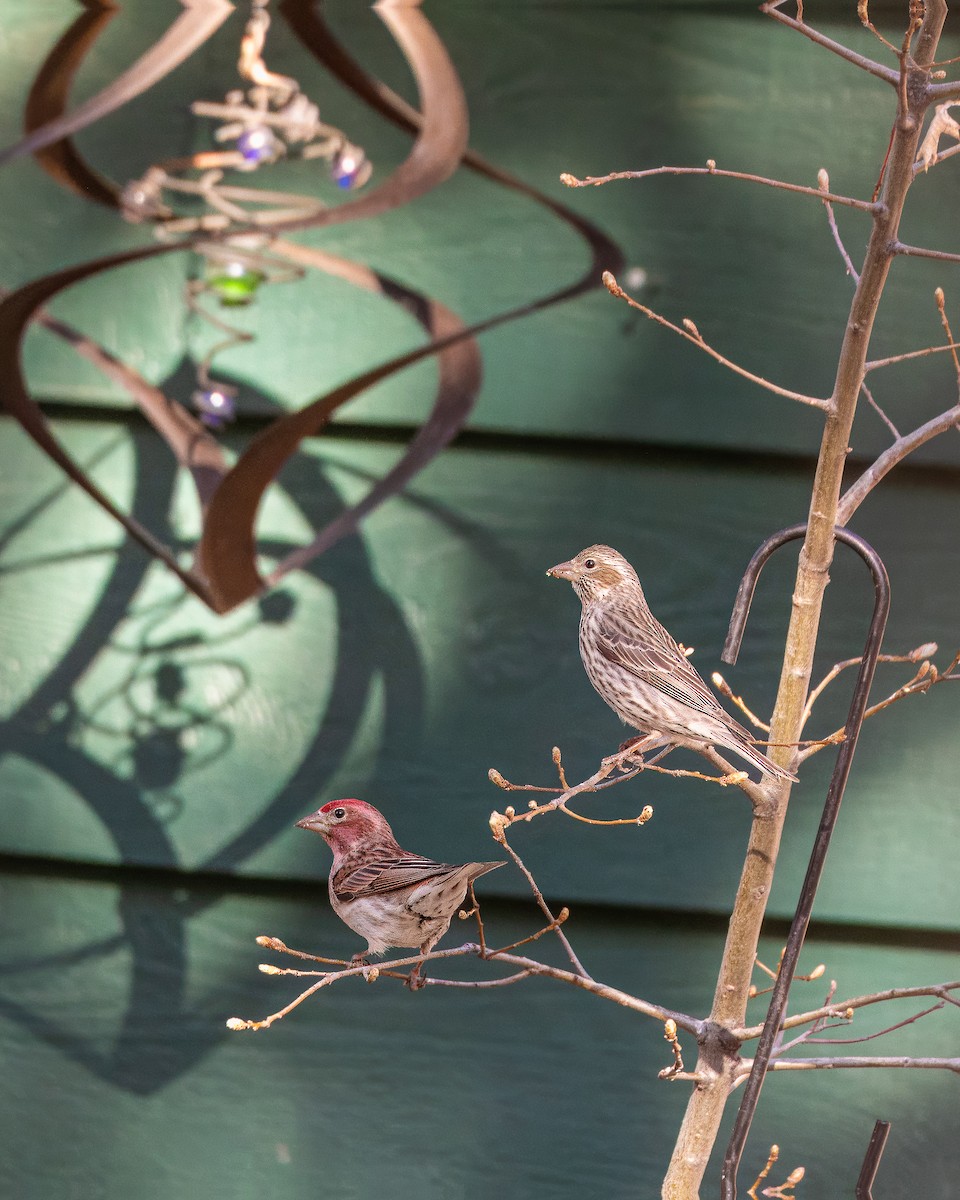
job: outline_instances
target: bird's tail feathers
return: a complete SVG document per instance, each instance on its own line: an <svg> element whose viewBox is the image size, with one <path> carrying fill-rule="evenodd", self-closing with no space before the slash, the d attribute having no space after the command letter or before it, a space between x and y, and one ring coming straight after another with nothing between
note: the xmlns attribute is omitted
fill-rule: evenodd
<svg viewBox="0 0 960 1200"><path fill-rule="evenodd" d="M501 866L505 865L505 860L499 860L494 862L476 862L468 865L471 867L470 876L471 881Z"/></svg>
<svg viewBox="0 0 960 1200"><path fill-rule="evenodd" d="M791 772L777 765L749 742L738 740L735 746L731 744L730 748L734 750L744 759L763 773L779 781L785 781L798 782L798 777Z"/></svg>

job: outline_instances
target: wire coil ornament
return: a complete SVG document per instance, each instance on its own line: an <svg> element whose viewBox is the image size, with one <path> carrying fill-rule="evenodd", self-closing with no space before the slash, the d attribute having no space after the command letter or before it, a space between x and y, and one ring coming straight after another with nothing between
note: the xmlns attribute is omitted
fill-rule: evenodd
<svg viewBox="0 0 960 1200"><path fill-rule="evenodd" d="M132 223L158 222L158 236L229 229L234 225L258 225L310 214L327 206L314 197L247 188L222 183L227 170L252 173L285 157L327 161L332 181L341 189L354 190L367 184L373 169L363 149L349 140L342 130L320 120L319 107L307 97L296 79L270 71L263 57L270 20L266 0L251 0L251 12L241 42L237 70L249 87L228 92L223 102L194 101L189 108L195 116L220 121L212 139L225 147L154 164L140 178L129 182L120 193L121 214ZM200 215L177 215L167 199L170 193L200 198L208 208ZM243 202L257 204L258 208L243 208ZM200 172L197 178L187 172Z"/></svg>
<svg viewBox="0 0 960 1200"><path fill-rule="evenodd" d="M189 106L195 116L219 121L212 138L225 148L153 164L141 177L126 184L119 195L120 213L131 223L152 222L158 239L202 232L225 232L230 236L193 245L201 264L199 274L185 285L185 303L192 313L225 336L208 349L197 365L191 403L202 424L217 433L236 418L238 389L210 375L214 356L253 340L255 335L227 322L200 302L207 295L229 310L252 306L261 285L302 279L304 270L269 253L270 233L244 232L230 235L231 228L249 230L269 220L309 217L327 206L316 197L234 185L223 181L228 171L252 174L287 157L328 162L330 178L340 189L359 190L371 178L372 166L365 153L339 129L320 120L319 107L308 98L295 78L270 71L263 57L270 20L266 0L251 0L251 12L241 40L237 70L249 87L228 92L222 104L198 99ZM205 207L201 214L176 213L174 198L200 200Z"/></svg>

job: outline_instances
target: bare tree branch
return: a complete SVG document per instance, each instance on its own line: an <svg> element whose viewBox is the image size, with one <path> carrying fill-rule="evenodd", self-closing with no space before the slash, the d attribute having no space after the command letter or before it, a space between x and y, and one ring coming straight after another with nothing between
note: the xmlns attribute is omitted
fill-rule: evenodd
<svg viewBox="0 0 960 1200"><path fill-rule="evenodd" d="M783 1030L800 1027L822 1018L833 1019L844 1018L848 1012L880 1003L926 996L936 997L960 1007L960 1001L950 993L960 990L960 980L931 985L890 989L880 992L870 993L787 1017L783 1023ZM732 1031L740 1043L757 1039L764 1028L761 1024L738 1028Z"/></svg>
<svg viewBox="0 0 960 1200"><path fill-rule="evenodd" d="M864 381L861 385L861 390L870 405L879 416L892 434L894 438L899 438L901 435L899 430L876 400L871 390Z"/></svg>
<svg viewBox="0 0 960 1200"><path fill-rule="evenodd" d="M914 677L885 698L865 710L863 719L866 720L908 696L925 694L932 686L943 682L960 680L960 674L952 673L959 660L955 659L946 673L940 674L932 664L924 663ZM823 739L811 742L809 746L799 752L799 760L801 764L827 746L843 740L844 730L842 726Z"/></svg>
<svg viewBox="0 0 960 1200"><path fill-rule="evenodd" d="M960 425L960 345L955 340L947 314L943 289L937 286L934 295L942 327L946 336L945 344L865 363L864 373L886 366L903 362L935 353L949 353L953 361L958 387L958 403L907 434L901 435L876 405L884 419L897 436L895 442L875 460L847 490L841 498L838 507L838 523L848 524L852 515L869 493L885 476L890 470L915 450L951 428ZM874 403L868 389L862 384L865 394Z"/></svg>
<svg viewBox="0 0 960 1200"><path fill-rule="evenodd" d="M495 809L488 820L496 841L501 841L503 830L518 822L528 822L539 816L558 811L581 822L593 825L643 825L653 816L653 808L647 804L637 817L600 820L584 817L568 808L570 800L579 795L596 792L634 778L643 772L649 771L676 777L693 778L723 786L736 785L747 794L754 805L761 799L760 785L754 783L745 771L737 770L712 747L700 747L698 752L721 769L723 775L715 776L689 770L664 768L657 765L655 760L674 747L669 746L651 761L642 760L643 749L653 749L642 744L642 739L635 739L621 748L618 752L603 759L600 768L589 778L575 785L569 785L563 772L559 749L553 749L553 760L560 774L560 786L546 787L538 785L512 783L493 767L488 772L489 780L503 791L528 791L551 794L553 798L542 803L531 800L527 809L518 811L508 805L502 813Z"/></svg>
<svg viewBox="0 0 960 1200"><path fill-rule="evenodd" d="M945 293L941 287L936 287L934 294L935 302L937 306L943 330L946 336L946 348L950 352L957 378L958 390L958 402L960 402L960 358L958 358L958 347L955 341L949 319L946 312Z"/></svg>
<svg viewBox="0 0 960 1200"><path fill-rule="evenodd" d="M940 1069L960 1073L960 1058L909 1057L905 1056L849 1056L836 1058L826 1057L816 1057L797 1059L774 1059L767 1068L772 1071L823 1069L903 1068L910 1069ZM738 1085L748 1077L753 1061L745 1058L738 1067L734 1086Z"/></svg>
<svg viewBox="0 0 960 1200"><path fill-rule="evenodd" d="M931 162L930 166L938 165L948 159L960 154L960 144L938 153L935 159ZM914 168L914 173L917 174L925 173L927 169L921 162L916 162Z"/></svg>
<svg viewBox="0 0 960 1200"><path fill-rule="evenodd" d="M674 1060L672 1064L658 1073L658 1079L674 1079L684 1072L684 1066L681 1048L677 1035L677 1026L675 1021L668 1019L664 1026L664 1037L670 1045L673 1053Z"/></svg>
<svg viewBox="0 0 960 1200"><path fill-rule="evenodd" d="M432 976L424 977L424 986L437 986L468 989L483 989L511 985L531 977L532 972L525 970L509 976L486 980L458 980L442 978Z"/></svg>
<svg viewBox="0 0 960 1200"><path fill-rule="evenodd" d="M754 727L768 733L770 729L769 724L761 720L747 705L742 697L734 693L722 675L718 672L712 672L711 681L720 693L734 704L747 718Z"/></svg>
<svg viewBox="0 0 960 1200"><path fill-rule="evenodd" d="M769 187L774 189L812 197L868 212L876 211L875 203L808 186L789 183L785 181L749 173L717 168L715 160L709 159L705 167L664 166L642 170L613 172L599 177L589 176L581 178L565 172L560 175L560 181L567 187L602 186L611 182L629 179L635 180L659 176L692 176L703 175L734 179Z"/></svg>
<svg viewBox="0 0 960 1200"><path fill-rule="evenodd" d="M860 55L820 33L804 23L778 11L786 0L773 0L760 6L762 12L799 33L848 62L894 86L899 83L899 72Z"/></svg>
<svg viewBox="0 0 960 1200"><path fill-rule="evenodd" d="M914 676L908 681L884 699L868 707L864 713L864 720L880 712L907 696L923 694L935 685L947 681L957 681L960 677L955 671L960 662L960 651L942 674L930 661L924 661ZM800 752L800 761L803 762L825 746L841 739L843 732L842 728L818 742L812 743L810 747Z"/></svg>
<svg viewBox="0 0 960 1200"><path fill-rule="evenodd" d="M560 926L566 918L567 909L563 909L559 917L555 917L546 902L533 876L514 849L509 844L502 826L498 835L494 829L494 837L509 855L527 881L533 893L536 902L555 933L576 972L583 977L589 978L588 972L584 968Z"/></svg>
<svg viewBox="0 0 960 1200"><path fill-rule="evenodd" d="M866 362L864 369L865 373L888 366L898 364L934 354L953 352L960 348L960 343L951 342L943 345L931 346L915 351L906 352L880 359Z"/></svg>
<svg viewBox="0 0 960 1200"><path fill-rule="evenodd" d="M862 25L870 31L881 43L885 47L896 55L899 55L900 51L887 39L879 32L869 17L868 7L869 8L868 0L858 0L857 8L858 12L858 16Z"/></svg>
<svg viewBox="0 0 960 1200"><path fill-rule="evenodd" d="M941 103L952 101L960 101L960 81L955 80L941 83L936 83L929 85L928 91L931 98L934 102ZM954 149L953 153L958 152Z"/></svg>
<svg viewBox="0 0 960 1200"><path fill-rule="evenodd" d="M853 515L869 494L894 467L915 450L932 439L960 423L960 403L947 410L901 438L880 455L842 495L838 503L837 522L841 525L848 525Z"/></svg>
<svg viewBox="0 0 960 1200"><path fill-rule="evenodd" d="M261 970L270 975L292 975L298 977L318 977L314 983L283 1008L261 1020L248 1020L234 1017L225 1022L232 1031L252 1031L266 1028L281 1019L320 989L350 978L362 977L373 984L382 974L390 976L398 968L425 962L466 957L476 957L488 962L501 963L517 969L515 975L496 981L498 986L535 976L550 978L568 984L663 1023L671 1019L678 1027L698 1038L703 1032L703 1022L688 1015L656 1005L578 973L503 951L483 951L478 943L466 943L450 949L392 959L376 966L362 965L329 972L294 971L263 963ZM266 941L273 949L308 959L315 957L302 952L293 951L278 939L267 937ZM439 981L427 976L426 986L463 986L455 982Z"/></svg>
<svg viewBox="0 0 960 1200"><path fill-rule="evenodd" d="M792 1170L782 1184L765 1188L761 1194L769 1200L793 1200L788 1194L805 1177L805 1170L802 1166ZM779 1157L779 1146L772 1145L767 1162L747 1192L747 1196L752 1200L759 1200L757 1190L769 1174Z"/></svg>
<svg viewBox="0 0 960 1200"><path fill-rule="evenodd" d="M833 208L832 201L826 197L829 190L829 175L825 169L821 169L818 173L818 184L827 218L829 228L835 244L845 265L846 271L856 285L859 281L859 273L854 266L841 237Z"/></svg>
<svg viewBox="0 0 960 1200"><path fill-rule="evenodd" d="M941 1010L945 1007L946 1001L941 1000L937 1004L930 1006L911 1016L875 1032L855 1038L822 1038L814 1036L808 1036L804 1038L805 1044L846 1045L861 1044L887 1035L897 1030L908 1026L928 1015Z"/></svg>
<svg viewBox="0 0 960 1200"><path fill-rule="evenodd" d="M906 244L896 240L890 246L891 252L897 255L912 257L922 257L947 262L960 262L960 253L956 253L925 248Z"/></svg>
<svg viewBox="0 0 960 1200"><path fill-rule="evenodd" d="M776 395L825 411L830 411L830 401L782 388L730 361L706 343L693 321L684 317L682 328L633 298L620 287L612 273L608 271L602 275L602 282L610 292L653 321L683 337L725 367Z"/></svg>
<svg viewBox="0 0 960 1200"><path fill-rule="evenodd" d="M857 656L834 664L819 683L810 691L803 715L804 726L810 717L814 706L827 687L844 671L861 663L863 657ZM928 658L938 651L937 643L926 643L903 655L880 654L877 659L878 663L916 663Z"/></svg>

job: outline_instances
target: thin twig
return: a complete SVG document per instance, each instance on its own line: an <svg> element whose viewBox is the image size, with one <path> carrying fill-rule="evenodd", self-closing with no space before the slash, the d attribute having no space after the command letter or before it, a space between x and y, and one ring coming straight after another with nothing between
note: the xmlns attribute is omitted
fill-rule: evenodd
<svg viewBox="0 0 960 1200"><path fill-rule="evenodd" d="M343 960L315 955L289 947L279 938L265 935L261 935L256 938L256 944L264 948L271 949L279 953L284 953L303 960L347 967L351 966L350 960Z"/></svg>
<svg viewBox="0 0 960 1200"><path fill-rule="evenodd" d="M836 1020L831 1024L829 1018L824 1017L816 1020L805 1030L789 1042L784 1042L782 1029L777 1038L775 1049L775 1053L781 1055L785 1053L796 1045L801 1044L813 1034L820 1032L827 1028L835 1028L850 1024L855 1014L850 1010L849 1015L845 1014L842 1018ZM831 980L824 1002L824 1006L829 1006L833 1001L837 988L837 980Z"/></svg>
<svg viewBox="0 0 960 1200"><path fill-rule="evenodd" d="M960 1058L946 1058L895 1056L851 1056L847 1057L814 1057L798 1059L777 1059L770 1061L769 1071L829 1069L899 1068L904 1069L936 1069L947 1070L960 1074ZM743 1059L737 1068L734 1086L739 1086L749 1075L753 1060Z"/></svg>
<svg viewBox="0 0 960 1200"><path fill-rule="evenodd" d="M898 49L884 37L880 33L869 18L867 0L859 0L858 7L858 16L862 24L889 50L895 54L899 54Z"/></svg>
<svg viewBox="0 0 960 1200"><path fill-rule="evenodd" d="M930 346L919 350L906 352L881 359L866 362L864 368L865 374L877 369L898 364L929 355L955 351L960 348L960 343L951 343L944 345Z"/></svg>
<svg viewBox="0 0 960 1200"><path fill-rule="evenodd" d="M666 768L646 763L641 769L677 778L690 778L717 784L722 787L741 784L749 780L749 774L745 771L734 769L727 764L724 775L717 776L691 770ZM637 823L645 823L638 818Z"/></svg>
<svg viewBox="0 0 960 1200"><path fill-rule="evenodd" d="M492 988L511 985L522 981L531 977L532 971L522 971L509 976L486 980L458 980L434 977L424 977L423 983L427 986L435 986L471 989L479 989Z"/></svg>
<svg viewBox="0 0 960 1200"><path fill-rule="evenodd" d="M936 684L960 679L960 675L953 673L960 662L960 653L943 674L939 673L933 665L925 661L912 679L882 700L867 708L864 713L864 720L882 711L907 696L923 694ZM814 743L800 753L800 762L805 761L825 746L831 744L845 731L841 728L819 742Z"/></svg>
<svg viewBox="0 0 960 1200"><path fill-rule="evenodd" d="M799 33L848 62L896 87L899 80L899 73L851 50L847 47L829 38L806 24L778 11L785 0L773 0L762 5L760 11Z"/></svg>
<svg viewBox="0 0 960 1200"><path fill-rule="evenodd" d="M594 819L575 812L565 805L559 810L567 816L580 822L596 826L605 826L628 825L636 826L644 824L653 816L653 806L646 805L637 817L608 819Z"/></svg>
<svg viewBox="0 0 960 1200"><path fill-rule="evenodd" d="M787 1017L781 1026L785 1030L809 1024L821 1018L834 1019L845 1017L848 1012L880 1003L927 996L936 997L960 1007L960 1001L950 994L960 989L960 980L933 985L888 989L884 991L863 995ZM742 1043L759 1037L763 1029L763 1024L743 1027L732 1030L733 1035Z"/></svg>
<svg viewBox="0 0 960 1200"><path fill-rule="evenodd" d="M826 1018L820 1018L812 1023L811 1027L788 1042L780 1044L776 1050L776 1055L781 1056L791 1049L800 1044L851 1045L871 1041L912 1024L931 1013L942 1010L948 1002L942 998L938 1003L880 1030L854 1038L822 1038L815 1035L824 1031L849 1026L854 1018L853 1010L848 1010L841 1019L831 1022ZM836 982L831 980L831 988L827 998L829 1003L836 988Z"/></svg>
<svg viewBox="0 0 960 1200"><path fill-rule="evenodd" d="M757 957L756 966L768 976L775 983L779 976L786 947L781 950L776 969L772 969L767 966ZM820 963L812 971L806 974L794 973L793 982L812 982L822 977L825 970L825 965ZM752 999L770 992L772 988L758 989L755 985L751 985L748 996Z"/></svg>
<svg viewBox="0 0 960 1200"><path fill-rule="evenodd" d="M592 776L578 784L561 788L528 784L516 784L509 781L495 767L488 770L488 779L504 791L532 791L550 793L555 798L541 805L531 802L527 811L518 814L511 809L502 814L495 811L491 816L490 821L495 835L498 826L506 827L518 821L530 821L535 817L555 810L577 794L597 791L601 786L611 786L634 777L644 768L642 763L629 770L624 765L634 752L632 748L604 758L600 767ZM558 749L554 748L554 763ZM565 776L561 779L566 783Z"/></svg>
<svg viewBox="0 0 960 1200"><path fill-rule="evenodd" d="M960 262L960 253L948 252L910 245L897 240L891 244L890 251L894 254L909 257L921 257L946 262Z"/></svg>
<svg viewBox="0 0 960 1200"><path fill-rule="evenodd" d="M588 176L580 178L569 173L561 173L560 182L569 187L602 186L611 182L629 179L635 180L658 176L710 176L735 179L823 200L824 198L834 203L868 212L875 211L876 204L804 185L793 184L780 180L749 173L720 169L711 158L705 167L695 167L663 166L641 170L613 172L601 177Z"/></svg>
<svg viewBox="0 0 960 1200"><path fill-rule="evenodd" d="M320 973L317 981L282 1009L259 1021L229 1018L227 1027L234 1031L257 1030L266 1028L281 1019L320 989L351 977L364 976L372 982L382 975L393 977L396 968L424 962L470 956L516 968L515 975L508 977L512 983L533 976L549 978L566 983L663 1023L671 1018L679 1028L698 1038L703 1033L703 1022L683 1013L673 1011L651 1003L578 973L510 953L490 952L483 956L478 943L466 943L454 948L390 960L376 967L366 966L349 967L339 971ZM427 985L459 986L428 978ZM312 957L286 947L285 951L300 957ZM281 973L281 969L272 969L266 973ZM277 945L284 945L277 939L272 939ZM497 984L503 987L506 979Z"/></svg>
<svg viewBox="0 0 960 1200"><path fill-rule="evenodd" d="M664 1027L664 1037L670 1045L675 1059L672 1064L658 1072L658 1078L663 1080L674 1079L684 1071L681 1047L677 1035L677 1023L671 1019L666 1021Z"/></svg>
<svg viewBox="0 0 960 1200"><path fill-rule="evenodd" d="M772 1146L766 1163L751 1187L748 1190L748 1196L753 1200L757 1200L757 1188L769 1174L773 1166L779 1158L779 1146Z"/></svg>
<svg viewBox="0 0 960 1200"><path fill-rule="evenodd" d="M880 417L896 440L901 435L899 430L886 413L875 398L870 388L869 388L864 381L861 385L861 389L869 404Z"/></svg>
<svg viewBox="0 0 960 1200"><path fill-rule="evenodd" d="M753 713L740 696L735 694L719 672L712 672L711 679L714 685L721 694L732 702L747 718L755 727L769 734L770 730L769 724L763 721Z"/></svg>
<svg viewBox="0 0 960 1200"><path fill-rule="evenodd" d="M829 188L829 176L825 169L821 169L818 173L818 184L823 200L823 204L827 217L828 225L835 244L845 265L847 274L851 277L855 284L859 282L859 275L847 251L840 234L831 200L826 198Z"/></svg>
<svg viewBox="0 0 960 1200"><path fill-rule="evenodd" d="M269 1027L275 1022L283 1018L319 990L347 978L362 976L370 982L375 982L381 972L388 972L400 966L413 965L445 958L461 957L467 954L479 954L479 944L469 943L463 946L443 951L434 951L424 955L419 954L389 961L378 966L362 965L347 967L339 971L308 973L319 975L317 981L280 1010L259 1021L232 1017L227 1020L227 1027L233 1031L258 1030ZM283 951L301 958L314 957L285 946L279 939L269 939L279 946L283 946ZM264 973L271 974L282 974L284 970L267 964L262 964L271 968Z"/></svg>
<svg viewBox="0 0 960 1200"><path fill-rule="evenodd" d="M837 525L848 525L858 507L889 472L913 451L960 422L960 403L935 417L910 433L902 437L879 456L842 495L838 503Z"/></svg>
<svg viewBox="0 0 960 1200"><path fill-rule="evenodd" d="M755 802L758 798L757 787L745 771L735 769L711 747L705 746L698 751L725 772L718 776L688 770L663 768L650 761L644 762L640 757L641 749L633 744L602 760L599 770L581 783L563 788L514 783L505 778L499 770L492 768L488 771L488 778L503 791L528 791L551 794L553 798L540 804L531 800L528 809L519 811L508 805L503 813L496 810L491 814L490 824L496 838L499 831L517 822L529 822L536 817L559 810L569 817L590 824L645 824L653 814L649 804L635 817L603 821L586 818L568 808L569 801L577 795L596 792L629 780L646 771L677 777L697 779L722 786L737 785ZM655 757L660 759L672 746Z"/></svg>
<svg viewBox="0 0 960 1200"><path fill-rule="evenodd" d="M607 290L656 323L676 333L733 372L757 384L773 394L825 411L830 411L830 401L782 388L734 363L712 348L703 338L692 320L685 318L681 327L634 299L620 287L612 273L606 270L601 279Z"/></svg>
<svg viewBox="0 0 960 1200"><path fill-rule="evenodd" d="M811 690L803 712L802 725L806 724L810 717L815 704L826 688L844 671L861 663L863 658L859 656L835 663L817 685ZM881 654L877 657L877 663L916 663L928 658L938 651L937 643L925 643L903 655Z"/></svg>
<svg viewBox="0 0 960 1200"><path fill-rule="evenodd" d="M506 825L518 820L528 820L537 815L558 809L570 818L592 825L607 826L627 824L638 825L646 823L653 815L653 808L647 804L637 817L602 820L586 817L568 808L565 803L559 806L552 804L537 805L536 801L530 801L527 811L518 816L513 806L507 806L503 814L494 814L506 818ZM560 797L572 791L564 770L560 748L555 745L552 750L552 759L558 772L559 786L550 787L528 784L515 784L505 779L499 771L491 768L488 772L488 778L497 786L506 791L532 791L549 794ZM613 779L597 784L593 791L631 779L645 769L652 769L652 763L646 763L641 760L634 769L623 771ZM655 757L661 758L673 748L668 747Z"/></svg>
<svg viewBox="0 0 960 1200"><path fill-rule="evenodd" d="M662 1022L672 1019L678 1027L696 1036L702 1035L703 1022L691 1017L648 1002L586 976L512 954L498 954L487 961L502 962L539 976L551 978L579 988Z"/></svg>
<svg viewBox="0 0 960 1200"><path fill-rule="evenodd" d="M599 821L592 817L585 817L564 805L560 811L577 821L581 821L585 824L646 824L653 815L653 810L648 803L641 812L640 816L632 817L614 817L612 821ZM559 746L554 746L552 755L553 761L553 766L557 768L560 784L559 790L566 792L570 790L570 786L563 768L563 756L560 752ZM671 753L672 746L668 746L655 757L660 758ZM630 772L619 777L618 782L630 778L639 772ZM649 769L654 763L643 763L643 768ZM608 785L600 784L600 788Z"/></svg>
<svg viewBox="0 0 960 1200"><path fill-rule="evenodd" d="M927 1008L883 1029L855 1038L832 1038L828 1039L810 1036L804 1040L809 1044L844 1045L860 1044L883 1036L914 1023L927 1015L945 1008L946 1001L941 1000L940 1002Z"/></svg>
<svg viewBox="0 0 960 1200"><path fill-rule="evenodd" d="M542 913L546 916L549 926L555 933L576 972L585 978L590 978L560 926L565 918L559 919L553 915L542 894L533 876L520 857L510 845L502 828L499 837L494 830L495 839L506 851L525 878Z"/></svg>
<svg viewBox="0 0 960 1200"><path fill-rule="evenodd" d="M554 931L570 917L569 908L563 907L556 919L533 934L494 950L484 950L482 957L491 957L510 952L524 945L537 941L546 934Z"/></svg>
<svg viewBox="0 0 960 1200"><path fill-rule="evenodd" d="M805 1177L805 1170L802 1166L792 1170L782 1184L765 1188L762 1195L770 1200L794 1200L788 1193ZM747 1196L752 1200L758 1200L757 1189L768 1176L772 1168L778 1160L780 1151L778 1145L773 1145L771 1149L765 1166L747 1192Z"/></svg>
<svg viewBox="0 0 960 1200"><path fill-rule="evenodd" d="M854 1018L852 1013L849 1018L838 1019L832 1022L825 1019L816 1022L811 1027L787 1042L783 1042L781 1034L772 1057L782 1056L797 1045L803 1045L812 1040L817 1040L811 1035L827 1030L844 1028L849 1026Z"/></svg>
<svg viewBox="0 0 960 1200"><path fill-rule="evenodd" d="M936 287L934 294L935 300L941 320L941 324L946 335L947 347L950 351L958 381L958 388L960 388L960 358L958 358L957 348L946 312L944 290L940 287Z"/></svg>

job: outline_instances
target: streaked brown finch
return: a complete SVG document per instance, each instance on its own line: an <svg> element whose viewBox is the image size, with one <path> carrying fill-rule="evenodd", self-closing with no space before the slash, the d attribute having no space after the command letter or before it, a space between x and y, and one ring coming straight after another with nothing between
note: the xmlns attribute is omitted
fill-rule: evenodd
<svg viewBox="0 0 960 1200"><path fill-rule="evenodd" d="M377 955L391 948L415 948L425 956L448 929L452 918L464 902L469 885L480 876L504 864L500 861L446 864L406 851L399 846L386 819L373 805L353 798L332 801L296 823L296 827L318 832L334 852L329 879L329 898L334 911L347 926L368 940L366 954ZM422 985L418 962L407 981L412 989ZM358 964L365 962L365 955L357 953L352 960Z"/></svg>
<svg viewBox="0 0 960 1200"><path fill-rule="evenodd" d="M642 737L636 741L637 753L663 745L694 747L718 746L732 751L764 774L778 780L797 779L754 747L749 734L721 705L675 641L651 613L635 570L621 554L606 545L594 545L548 570L547 575L570 581L582 604L579 639L581 657L592 686L623 721L639 730Z"/></svg>

